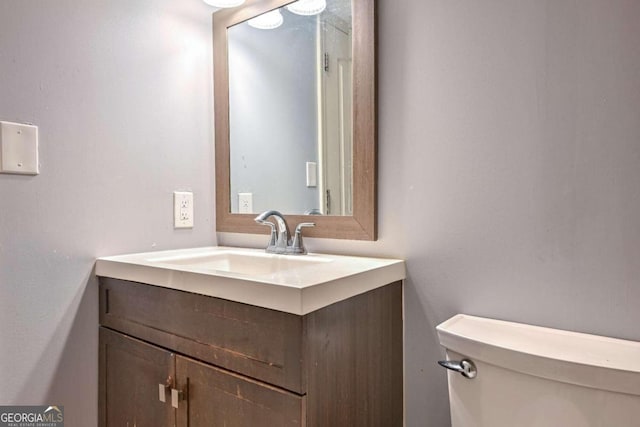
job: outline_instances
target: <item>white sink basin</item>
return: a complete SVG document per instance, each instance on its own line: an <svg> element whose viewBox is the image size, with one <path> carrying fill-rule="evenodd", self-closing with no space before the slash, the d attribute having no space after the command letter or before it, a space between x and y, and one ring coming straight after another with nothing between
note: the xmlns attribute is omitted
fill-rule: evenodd
<svg viewBox="0 0 640 427"><path fill-rule="evenodd" d="M96 263L96 275L166 287L191 292L302 315L334 303L405 278L405 266L403 260L312 254L299 256L267 254L264 250L223 247L200 248L122 255L99 258Z"/></svg>
<svg viewBox="0 0 640 427"><path fill-rule="evenodd" d="M257 276L264 275L271 275L315 265L331 262L331 259L318 256L288 256L263 253L258 253L230 249L216 252L193 255L180 255L148 258L148 262L180 267L189 267L198 269L234 273L241 275Z"/></svg>

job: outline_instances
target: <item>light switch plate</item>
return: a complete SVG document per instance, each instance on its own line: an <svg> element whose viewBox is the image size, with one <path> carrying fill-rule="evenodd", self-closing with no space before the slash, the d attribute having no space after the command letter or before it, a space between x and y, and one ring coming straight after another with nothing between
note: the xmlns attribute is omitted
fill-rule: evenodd
<svg viewBox="0 0 640 427"><path fill-rule="evenodd" d="M35 175L39 174L38 154L38 126L10 122L0 121L0 173L31 175Z"/></svg>
<svg viewBox="0 0 640 427"><path fill-rule="evenodd" d="M316 187L317 185L317 163L315 162L306 162L306 186L309 187Z"/></svg>

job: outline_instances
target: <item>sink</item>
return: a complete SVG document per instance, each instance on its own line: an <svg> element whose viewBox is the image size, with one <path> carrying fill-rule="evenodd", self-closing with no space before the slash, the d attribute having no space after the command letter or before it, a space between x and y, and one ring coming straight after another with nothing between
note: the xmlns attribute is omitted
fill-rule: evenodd
<svg viewBox="0 0 640 427"><path fill-rule="evenodd" d="M331 262L331 259L320 256L292 256L250 252L237 250L223 250L212 254L210 253L191 255L187 254L183 255L147 258L149 262L164 265L232 273L243 275L255 276L281 274L285 272Z"/></svg>
<svg viewBox="0 0 640 427"><path fill-rule="evenodd" d="M270 254L261 249L222 247L205 247L110 256L97 258L95 271L97 276L148 284L194 293L206 295L271 309L302 315L334 303L405 278L405 266L403 260L323 254L310 254L298 256Z"/></svg>

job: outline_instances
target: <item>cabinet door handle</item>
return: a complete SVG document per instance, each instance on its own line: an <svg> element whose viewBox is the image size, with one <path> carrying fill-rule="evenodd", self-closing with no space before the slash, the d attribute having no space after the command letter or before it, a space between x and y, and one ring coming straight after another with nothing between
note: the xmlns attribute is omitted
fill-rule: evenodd
<svg viewBox="0 0 640 427"><path fill-rule="evenodd" d="M171 389L171 403L173 407L177 409L179 406L179 401L184 400L184 392L180 390L175 389Z"/></svg>
<svg viewBox="0 0 640 427"><path fill-rule="evenodd" d="M159 401L165 403L166 401L166 391L171 388L173 384L173 380L172 376L168 376L167 380L166 380L165 384L158 384Z"/></svg>

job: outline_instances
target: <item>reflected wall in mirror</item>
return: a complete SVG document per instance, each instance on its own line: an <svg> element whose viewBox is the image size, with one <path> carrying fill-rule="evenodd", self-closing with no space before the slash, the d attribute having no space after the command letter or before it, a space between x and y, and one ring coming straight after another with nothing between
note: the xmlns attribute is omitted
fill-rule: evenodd
<svg viewBox="0 0 640 427"><path fill-rule="evenodd" d="M265 234L268 230L252 221L257 213L270 209L282 211L292 225L312 219L317 227L304 231L307 236L367 240L376 240L376 109L375 0L247 0L243 6L219 11L213 15L214 47L214 94L216 173L216 219L218 231ZM298 6L321 3L321 8L305 15Z"/></svg>
<svg viewBox="0 0 640 427"><path fill-rule="evenodd" d="M230 175L230 200L232 213L258 213L275 207L289 214L352 215L352 108L351 104L352 70L352 13L351 0L329 0L317 2L321 6L307 14L291 6L281 7L251 20L234 25L228 29Z"/></svg>

